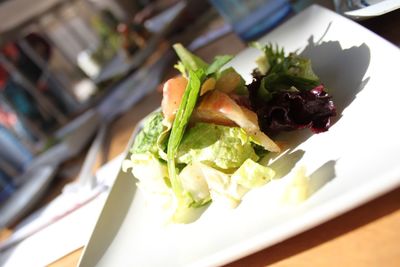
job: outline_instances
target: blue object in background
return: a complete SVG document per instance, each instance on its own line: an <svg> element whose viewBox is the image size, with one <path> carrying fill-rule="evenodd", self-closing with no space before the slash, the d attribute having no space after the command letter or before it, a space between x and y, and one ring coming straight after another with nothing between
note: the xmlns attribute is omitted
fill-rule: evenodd
<svg viewBox="0 0 400 267"><path fill-rule="evenodd" d="M254 40L260 37L270 30L283 20L286 16L292 12L292 9L289 1L285 0L209 0L212 4L226 21L231 24L234 30L243 41L249 41Z"/></svg>
<svg viewBox="0 0 400 267"><path fill-rule="evenodd" d="M19 140L5 127L0 124L0 161L4 162L12 167L19 172L23 172L28 164L29 164L33 157L33 156L29 150L23 146Z"/></svg>
<svg viewBox="0 0 400 267"><path fill-rule="evenodd" d="M1 169L0 172L0 205L9 197L10 197L15 190L15 188L10 177L8 177Z"/></svg>

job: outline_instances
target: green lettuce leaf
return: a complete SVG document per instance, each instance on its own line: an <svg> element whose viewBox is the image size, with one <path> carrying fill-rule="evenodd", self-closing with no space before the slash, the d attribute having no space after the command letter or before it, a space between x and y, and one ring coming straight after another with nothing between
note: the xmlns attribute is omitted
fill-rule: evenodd
<svg viewBox="0 0 400 267"><path fill-rule="evenodd" d="M285 90L289 90L294 87L299 90L310 90L321 84L321 83L317 75L313 72L310 60L302 57L295 53L291 53L286 56L283 48L269 44L263 46L258 43L253 43L252 46L264 52L261 58L257 60L258 68L258 73L263 76L257 96L265 101L269 101L274 93Z"/></svg>
<svg viewBox="0 0 400 267"><path fill-rule="evenodd" d="M202 170L202 165L198 163L190 164L185 166L179 174L179 177L182 182L183 188L190 194L192 198L195 202L193 203L192 207L198 207L202 206L206 204L211 201L210 194L210 190L207 183Z"/></svg>
<svg viewBox="0 0 400 267"><path fill-rule="evenodd" d="M249 189L262 186L271 180L275 176L275 171L268 167L266 167L248 158L233 174L231 179L237 184Z"/></svg>
<svg viewBox="0 0 400 267"><path fill-rule="evenodd" d="M224 55L220 56L216 56L211 64L212 65L209 65L206 71L206 75L211 75L220 71L221 68L230 61L233 57L234 56L228 55Z"/></svg>
<svg viewBox="0 0 400 267"><path fill-rule="evenodd" d="M187 77L189 73L189 71L193 71L194 72L200 69L204 71L208 68L208 64L199 57L195 55L185 48L182 44L178 43L173 45L173 47L178 56L180 60L176 66L176 67L183 75Z"/></svg>
<svg viewBox="0 0 400 267"><path fill-rule="evenodd" d="M207 123L197 123L194 127L190 128L185 134L179 147L177 158L177 162L188 164L192 162L201 162L218 169L228 170L237 168L241 166L245 160L249 158L256 161L259 159L253 147L252 140L241 128L224 126Z"/></svg>
<svg viewBox="0 0 400 267"><path fill-rule="evenodd" d="M157 141L160 135L164 131L164 127L162 123L163 119L163 116L161 112L156 112L151 114L144 124L143 129L138 133L130 150L130 152L134 154L138 154L142 153L149 152L155 155L158 155L158 148Z"/></svg>
<svg viewBox="0 0 400 267"><path fill-rule="evenodd" d="M146 192L155 193L159 192L163 194L170 191L170 186L168 176L168 172L166 163L161 161L157 158L151 153L147 152L147 153L136 154L132 154L129 159L123 160L122 167L123 171L127 172L129 169L136 179L138 179L140 187Z"/></svg>
<svg viewBox="0 0 400 267"><path fill-rule="evenodd" d="M176 161L176 156L181 142L198 98L200 89L201 83L204 78L204 72L201 68L196 71L189 71L189 82L185 90L181 103L177 112L176 117L172 125L171 131L168 142L167 151L167 162L169 178L171 183L172 189L177 199L177 204L176 215L180 217L191 206L192 206L195 201L190 194L186 191L184 189L181 181L177 174Z"/></svg>
<svg viewBox="0 0 400 267"><path fill-rule="evenodd" d="M191 207L200 207L206 205L211 201L215 201L230 207L235 207L239 204L246 193L253 188L259 187L271 181L275 174L275 173L271 168L261 165L250 159L248 159L231 175L199 162L195 162L186 166L179 175L182 181L183 186L200 205Z"/></svg>
<svg viewBox="0 0 400 267"><path fill-rule="evenodd" d="M195 55L188 50L182 45L182 44L178 43L173 45L173 47L178 56L180 60L174 67L184 76L187 77L189 76L189 71L193 71L193 72L197 71L201 69L206 76L210 76L215 75L219 72L221 68L231 60L232 60L233 56L229 55L221 55L215 57L211 64L207 63L199 57Z"/></svg>

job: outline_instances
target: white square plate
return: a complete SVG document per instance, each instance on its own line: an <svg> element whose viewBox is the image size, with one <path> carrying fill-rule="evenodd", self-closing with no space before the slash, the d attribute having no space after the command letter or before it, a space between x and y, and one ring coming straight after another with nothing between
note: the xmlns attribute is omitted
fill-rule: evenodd
<svg viewBox="0 0 400 267"><path fill-rule="evenodd" d="M247 194L238 208L232 210L211 205L195 223L184 225L166 225L155 219L154 210L145 202L141 193L135 186L135 180L129 175L120 172L81 259L80 266L214 266L232 261L257 251L311 228L345 212L400 185L400 167L398 156L400 149L400 128L397 124L400 113L400 95L398 65L400 61L400 52L398 48L357 24L330 11L313 5L260 40L262 43L272 42L284 47L286 51L300 51L312 60L314 70L329 89L337 106L338 114L329 132L311 136L308 130L279 136L279 139L289 141L291 148L276 165L283 164L282 172L285 176ZM299 166L306 166L315 192L307 201L297 205L285 205L280 202L280 194ZM255 66L254 60L260 53L254 49L246 49L233 60L232 65L249 80L251 71Z"/></svg>

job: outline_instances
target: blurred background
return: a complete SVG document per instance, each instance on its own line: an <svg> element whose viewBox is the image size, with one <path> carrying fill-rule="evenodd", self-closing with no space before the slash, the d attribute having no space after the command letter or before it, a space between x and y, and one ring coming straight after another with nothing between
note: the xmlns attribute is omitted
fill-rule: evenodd
<svg viewBox="0 0 400 267"><path fill-rule="evenodd" d="M110 96L113 92L127 89L121 88L121 83L131 76L170 37L185 30L186 26L197 16L209 9L208 1L190 1L190 9L186 9L186 1L168 0L161 1L137 0L2 0L0 5L0 205L20 186L26 182L21 176L28 171L33 171L44 165L57 165L77 155L92 138L101 120L97 110L101 105L105 106L102 110L103 114L109 114L113 104L108 105L104 102L112 102ZM68 138L76 140L66 151L59 148ZM174 20L180 12L179 21Z"/></svg>

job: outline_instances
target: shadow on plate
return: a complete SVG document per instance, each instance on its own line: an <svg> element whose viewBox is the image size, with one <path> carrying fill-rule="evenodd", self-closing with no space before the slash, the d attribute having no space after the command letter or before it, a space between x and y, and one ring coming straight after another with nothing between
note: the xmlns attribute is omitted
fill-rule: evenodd
<svg viewBox="0 0 400 267"><path fill-rule="evenodd" d="M276 157L266 157L262 160L262 164L267 164L270 162L269 166L275 171L274 179L280 179L284 177L290 173L294 168L296 164L304 155L306 151L299 149L288 149ZM307 198L313 195L329 182L336 177L335 170L336 160L330 160L321 165L321 166L308 176L309 180L309 184Z"/></svg>
<svg viewBox="0 0 400 267"><path fill-rule="evenodd" d="M320 190L329 182L333 180L336 176L335 170L336 160L329 160L322 165L309 176L310 181L309 194L308 196L310 197Z"/></svg>
<svg viewBox="0 0 400 267"><path fill-rule="evenodd" d="M364 78L366 72L369 66L370 60L370 48L364 43L359 46L354 46L347 49L343 49L338 41L320 42L315 43L313 35L308 39L308 44L300 55L311 59L313 68L316 73L327 87L331 95L336 106L338 116L334 120L334 122L340 119L345 108L350 105L357 95L365 86L369 82L369 77Z"/></svg>
<svg viewBox="0 0 400 267"><path fill-rule="evenodd" d="M334 102L336 107L337 116L331 119L332 126L343 117L345 109L355 100L358 93L365 87L368 82L370 77L365 77L365 75L370 63L370 48L364 43L358 46L353 46L349 48L343 49L339 41L323 41L324 37L331 29L329 24L324 35L316 42L313 35L309 37L307 46L302 51L300 55L311 60L314 72L318 75L326 87ZM294 148L305 141L314 134L308 130L298 130L293 132L286 132L278 135L276 139L284 144L285 148Z"/></svg>
<svg viewBox="0 0 400 267"><path fill-rule="evenodd" d="M303 156L305 152L304 150L299 150L301 149L295 150L289 149L277 155L273 155L272 153L261 160L263 161L259 162L264 165L267 165L275 171L275 175L273 179L278 179L282 178L288 174L289 174L296 164Z"/></svg>

